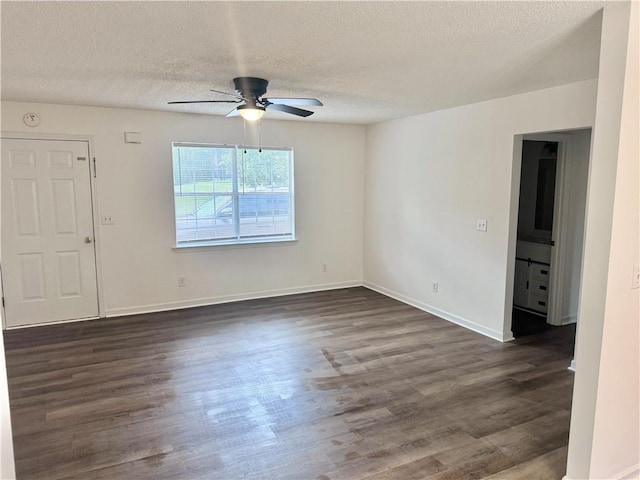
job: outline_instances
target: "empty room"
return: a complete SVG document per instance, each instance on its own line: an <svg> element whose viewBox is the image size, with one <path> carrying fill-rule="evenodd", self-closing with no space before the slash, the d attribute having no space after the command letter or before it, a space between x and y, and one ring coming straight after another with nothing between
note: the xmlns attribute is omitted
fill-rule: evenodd
<svg viewBox="0 0 640 480"><path fill-rule="evenodd" d="M551 1L182 1L1 1L0 272L2 295L0 478L5 479L512 479L640 479L640 210L638 1Z"/></svg>

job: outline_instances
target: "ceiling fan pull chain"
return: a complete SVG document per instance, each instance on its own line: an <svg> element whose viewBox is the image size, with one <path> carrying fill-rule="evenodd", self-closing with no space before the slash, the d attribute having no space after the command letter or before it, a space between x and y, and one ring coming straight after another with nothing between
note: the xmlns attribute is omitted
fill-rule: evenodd
<svg viewBox="0 0 640 480"><path fill-rule="evenodd" d="M241 156L242 157L241 161L242 179L242 195L246 194L245 193L246 176L245 175L245 160L246 148Z"/></svg>
<svg viewBox="0 0 640 480"><path fill-rule="evenodd" d="M262 141L261 125L261 121L262 120L258 119L258 125L259 143L259 153L262 153L262 147L261 149Z"/></svg>
<svg viewBox="0 0 640 480"><path fill-rule="evenodd" d="M243 116L243 142L244 154L246 154L247 153L246 148L246 118L245 120Z"/></svg>

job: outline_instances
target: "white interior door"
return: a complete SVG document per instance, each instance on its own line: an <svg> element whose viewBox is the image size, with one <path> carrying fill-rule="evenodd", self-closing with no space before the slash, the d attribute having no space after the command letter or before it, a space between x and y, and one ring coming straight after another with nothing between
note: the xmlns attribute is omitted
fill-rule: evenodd
<svg viewBox="0 0 640 480"><path fill-rule="evenodd" d="M20 139L2 139L1 151L2 169L1 177L2 234L1 253L6 323L8 327L92 317L98 317L98 303L88 142Z"/></svg>

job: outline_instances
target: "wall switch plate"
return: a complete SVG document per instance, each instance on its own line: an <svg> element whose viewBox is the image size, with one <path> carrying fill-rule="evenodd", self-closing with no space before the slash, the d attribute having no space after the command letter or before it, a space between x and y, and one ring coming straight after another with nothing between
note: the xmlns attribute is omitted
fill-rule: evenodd
<svg viewBox="0 0 640 480"><path fill-rule="evenodd" d="M486 232L487 230L487 220L485 219L477 219L476 230Z"/></svg>
<svg viewBox="0 0 640 480"><path fill-rule="evenodd" d="M633 266L632 289L636 289L640 288L640 265L633 265Z"/></svg>
<svg viewBox="0 0 640 480"><path fill-rule="evenodd" d="M321 271L324 273L326 273L328 271L328 267L327 263L322 263L321 267Z"/></svg>
<svg viewBox="0 0 640 480"><path fill-rule="evenodd" d="M438 293L438 290L439 286L438 282L434 281L433 283L432 281L432 292L434 293Z"/></svg>
<svg viewBox="0 0 640 480"><path fill-rule="evenodd" d="M102 225L112 225L114 224L112 216L108 214L104 214L103 216L102 214L101 221Z"/></svg>
<svg viewBox="0 0 640 480"><path fill-rule="evenodd" d="M181 276L183 275L179 276L178 277L178 287L186 287L186 280L185 276Z"/></svg>

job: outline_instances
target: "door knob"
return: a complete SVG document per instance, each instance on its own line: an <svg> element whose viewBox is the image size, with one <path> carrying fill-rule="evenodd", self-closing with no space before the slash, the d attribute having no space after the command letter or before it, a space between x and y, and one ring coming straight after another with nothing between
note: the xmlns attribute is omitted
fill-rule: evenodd
<svg viewBox="0 0 640 480"><path fill-rule="evenodd" d="M92 237L88 236L84 238L84 242L88 244L91 243L92 243L93 240Z"/></svg>

